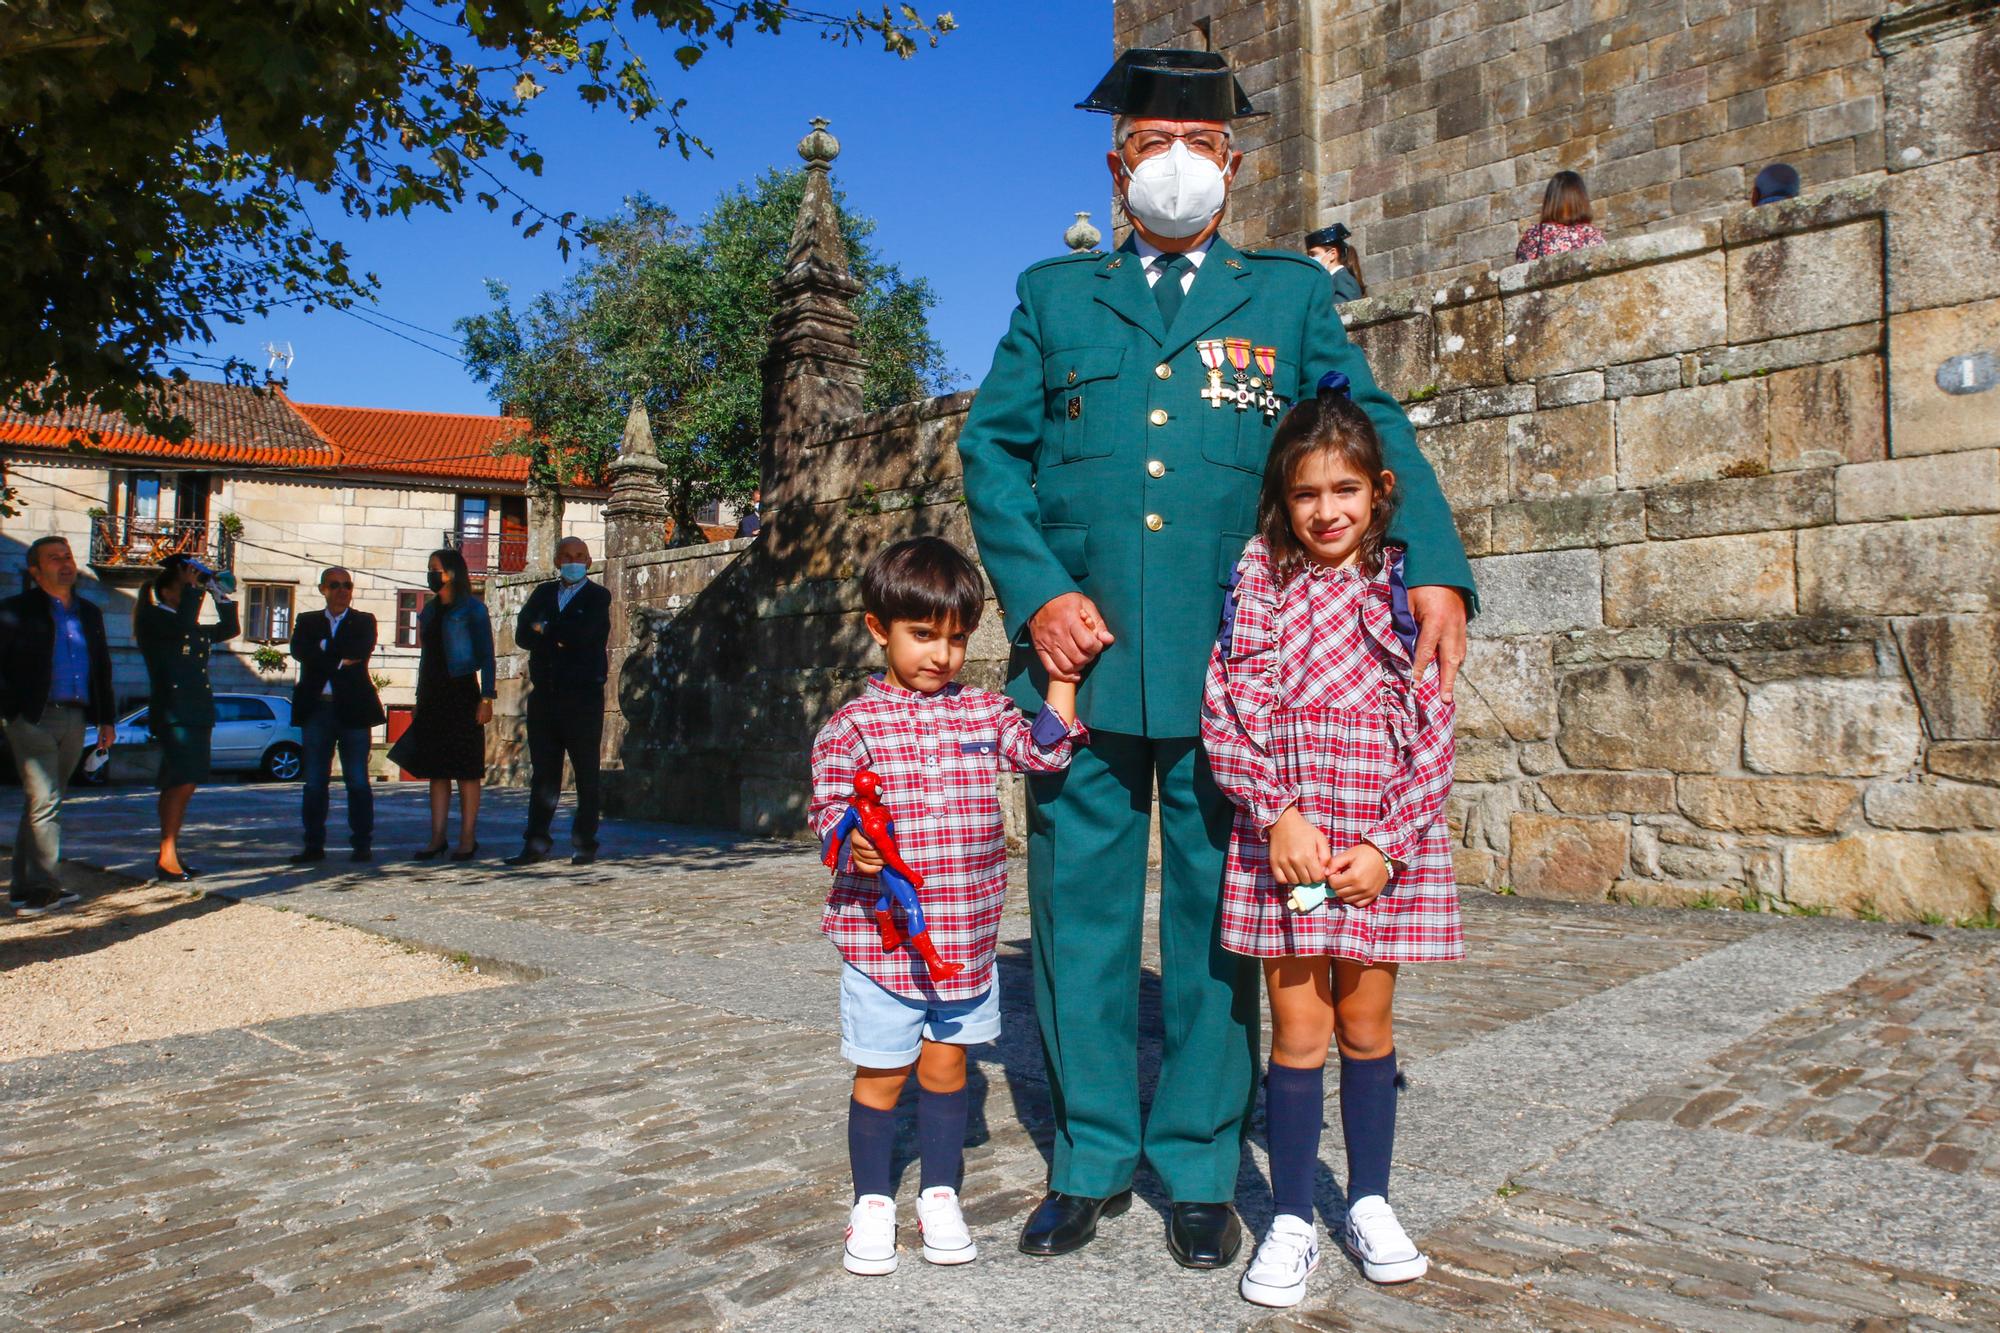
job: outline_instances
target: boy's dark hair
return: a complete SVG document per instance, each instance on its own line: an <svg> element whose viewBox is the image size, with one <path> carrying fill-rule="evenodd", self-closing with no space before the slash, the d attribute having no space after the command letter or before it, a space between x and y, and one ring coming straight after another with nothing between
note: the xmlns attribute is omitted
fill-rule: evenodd
<svg viewBox="0 0 2000 1333"><path fill-rule="evenodd" d="M1292 529L1289 500L1292 486L1305 460L1320 452L1330 453L1374 483L1373 513L1360 547L1360 565L1371 577L1380 570L1388 527L1398 498L1394 490L1385 490L1380 480L1386 467L1381 441L1365 412L1352 401L1345 375L1326 375L1316 396L1299 400L1278 425L1266 463L1259 508L1259 532L1264 538L1278 582L1282 585L1304 564L1308 554Z"/></svg>
<svg viewBox="0 0 2000 1333"><path fill-rule="evenodd" d="M862 580L863 608L878 619L885 629L895 621L949 621L961 632L971 633L980 621L985 596L983 582L973 563L952 544L939 537L927 536L900 541L879 552L869 563Z"/></svg>

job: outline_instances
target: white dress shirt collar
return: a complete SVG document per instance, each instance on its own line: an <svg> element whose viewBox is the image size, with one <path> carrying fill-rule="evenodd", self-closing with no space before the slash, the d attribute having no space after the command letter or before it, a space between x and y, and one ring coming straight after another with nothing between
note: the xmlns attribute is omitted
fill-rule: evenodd
<svg viewBox="0 0 2000 1333"><path fill-rule="evenodd" d="M1135 232L1132 238L1136 252L1141 258L1149 287L1157 281L1159 274L1158 262L1165 253ZM1192 267L1182 278L1183 290L1190 288L1199 269L1215 239L1212 234L1209 239L1197 247L1184 252Z"/></svg>

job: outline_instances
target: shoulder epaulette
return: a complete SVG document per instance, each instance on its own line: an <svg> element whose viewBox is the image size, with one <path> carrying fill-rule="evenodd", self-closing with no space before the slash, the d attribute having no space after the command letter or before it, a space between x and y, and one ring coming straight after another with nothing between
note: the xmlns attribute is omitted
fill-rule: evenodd
<svg viewBox="0 0 2000 1333"><path fill-rule="evenodd" d="M1082 261L1099 261L1105 257L1106 252L1098 250L1078 252L1074 251L1042 260L1030 265L1026 271L1030 273L1061 264Z"/></svg>
<svg viewBox="0 0 2000 1333"><path fill-rule="evenodd" d="M1319 271L1323 276L1325 271L1317 261L1300 252L1275 247L1267 248L1248 249L1241 252L1247 257L1262 260L1288 261L1305 265Z"/></svg>

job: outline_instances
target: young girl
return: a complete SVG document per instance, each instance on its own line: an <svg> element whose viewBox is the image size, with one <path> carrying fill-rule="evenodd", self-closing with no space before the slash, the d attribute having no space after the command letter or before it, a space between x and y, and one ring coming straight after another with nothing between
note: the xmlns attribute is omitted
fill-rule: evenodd
<svg viewBox="0 0 2000 1333"><path fill-rule="evenodd" d="M1275 435L1260 502L1259 530L1238 564L1205 688L1201 729L1216 781L1238 807L1225 877L1222 943L1231 951L1263 959L1274 1032L1265 1096L1275 1218L1240 1286L1246 1300L1280 1308L1298 1303L1319 1257L1313 1206L1329 1038L1340 1050L1340 1110L1349 1167L1344 1242L1374 1282L1408 1282L1428 1268L1386 1201L1396 1101L1391 1007L1399 963L1461 959L1464 953L1447 829L1440 815L1450 788L1454 707L1440 695L1434 667L1420 683L1411 679L1412 624L1397 548L1384 546L1395 484L1370 421L1348 398L1346 377L1334 373L1288 414Z"/></svg>

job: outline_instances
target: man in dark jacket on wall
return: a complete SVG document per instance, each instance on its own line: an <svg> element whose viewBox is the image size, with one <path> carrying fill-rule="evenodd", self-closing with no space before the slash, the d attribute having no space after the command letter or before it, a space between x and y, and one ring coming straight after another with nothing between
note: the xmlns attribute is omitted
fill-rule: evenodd
<svg viewBox="0 0 2000 1333"><path fill-rule="evenodd" d="M80 900L62 889L59 868L61 845L60 814L67 783L82 755L86 725L96 724L98 750L108 750L115 738L115 703L111 664L101 611L76 593L78 569L67 540L54 536L37 539L27 550L27 568L32 587L0 603L0 715L23 789L24 806L13 854L10 904L19 916L40 915Z"/></svg>
<svg viewBox="0 0 2000 1333"><path fill-rule="evenodd" d="M369 670L369 660L377 644L377 621L371 614L352 609L354 576L345 568L331 567L322 572L319 586L325 609L304 613L295 622L289 654L300 663L300 678L293 695L292 721L301 731L304 755L303 850L289 859L296 865L324 860L332 765L337 752L345 785L352 862L372 860L373 800L368 769L373 729L386 718Z"/></svg>
<svg viewBox="0 0 2000 1333"><path fill-rule="evenodd" d="M598 845L600 753L604 718L603 687L607 678L611 596L606 588L587 579L590 553L581 538L565 537L556 548L559 579L541 584L531 593L517 620L515 643L529 653L530 690L526 720L532 776L530 813L522 851L505 863L522 866L547 859L552 849L551 824L560 799L565 754L574 770L577 801L572 827L573 865L588 865L595 860Z"/></svg>

